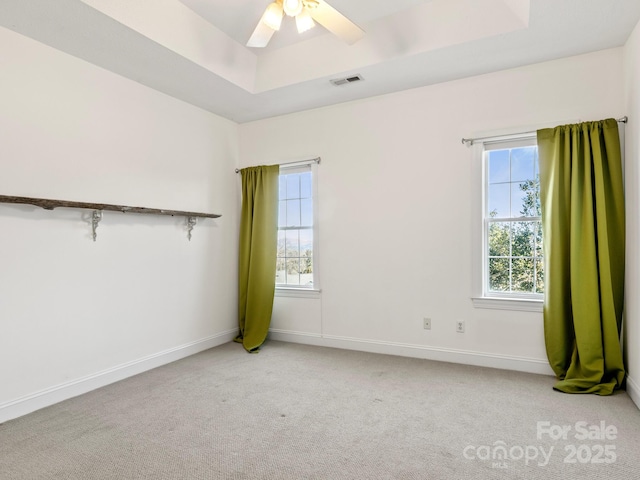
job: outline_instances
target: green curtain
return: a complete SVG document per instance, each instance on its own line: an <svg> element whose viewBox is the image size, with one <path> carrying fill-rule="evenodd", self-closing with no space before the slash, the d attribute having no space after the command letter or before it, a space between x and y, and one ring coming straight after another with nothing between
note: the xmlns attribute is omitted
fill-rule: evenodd
<svg viewBox="0 0 640 480"><path fill-rule="evenodd" d="M238 301L238 314L239 334L234 341L242 344L247 351L253 353L257 352L266 339L271 319L274 298L277 248L278 195L279 165L246 168L241 170L242 184L242 205L239 244Z"/></svg>
<svg viewBox="0 0 640 480"><path fill-rule="evenodd" d="M540 187L545 265L544 329L547 354L551 366L558 378L554 388L565 393L592 393L609 396L624 383L625 373L620 338L624 291L625 245L625 219L622 165L617 121L613 118L601 121L562 126L537 131L540 171Z"/></svg>

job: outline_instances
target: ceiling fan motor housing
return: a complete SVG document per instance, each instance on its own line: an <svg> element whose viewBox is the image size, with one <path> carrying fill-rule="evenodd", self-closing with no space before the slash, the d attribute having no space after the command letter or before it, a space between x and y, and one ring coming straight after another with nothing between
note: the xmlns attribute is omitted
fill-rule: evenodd
<svg viewBox="0 0 640 480"><path fill-rule="evenodd" d="M285 13L290 17L294 17L301 13L304 6L302 0L283 0L283 8Z"/></svg>

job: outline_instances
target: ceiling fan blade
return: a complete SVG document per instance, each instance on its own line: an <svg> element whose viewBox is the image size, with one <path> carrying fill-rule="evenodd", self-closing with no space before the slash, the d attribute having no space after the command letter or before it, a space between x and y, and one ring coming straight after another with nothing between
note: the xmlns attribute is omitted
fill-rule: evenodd
<svg viewBox="0 0 640 480"><path fill-rule="evenodd" d="M266 46L275 32L276 31L266 25L260 21L257 26L247 43L248 47L262 48Z"/></svg>
<svg viewBox="0 0 640 480"><path fill-rule="evenodd" d="M350 45L361 39L365 35L364 31L331 6L322 0L318 0L317 7L309 9L312 18L328 30Z"/></svg>

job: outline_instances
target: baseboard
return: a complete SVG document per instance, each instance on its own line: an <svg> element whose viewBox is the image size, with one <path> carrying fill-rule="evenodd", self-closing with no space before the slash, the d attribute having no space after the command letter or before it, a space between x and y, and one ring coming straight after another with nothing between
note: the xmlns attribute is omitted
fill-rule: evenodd
<svg viewBox="0 0 640 480"><path fill-rule="evenodd" d="M636 406L640 409L640 386L629 376L627 376L626 381L626 389L627 393Z"/></svg>
<svg viewBox="0 0 640 480"><path fill-rule="evenodd" d="M123 364L31 394L0 404L0 423L35 411L62 401L88 392L107 385L198 353L202 351L230 342L237 334L237 329L232 329L197 341L182 345Z"/></svg>
<svg viewBox="0 0 640 480"><path fill-rule="evenodd" d="M546 360L542 360L530 358L442 348L411 344L405 344L327 335L303 333L276 329L270 329L269 338L280 341L361 351L425 359L454 363L548 375L553 375L553 371Z"/></svg>

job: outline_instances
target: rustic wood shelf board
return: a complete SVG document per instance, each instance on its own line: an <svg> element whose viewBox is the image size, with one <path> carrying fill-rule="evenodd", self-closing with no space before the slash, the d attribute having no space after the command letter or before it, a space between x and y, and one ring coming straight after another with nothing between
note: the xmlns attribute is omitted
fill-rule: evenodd
<svg viewBox="0 0 640 480"><path fill-rule="evenodd" d="M124 213L130 213L160 215L192 217L199 218L217 218L222 216L218 214L160 209L119 205L81 202L25 197L0 195L0 203L21 204L33 205L48 210L52 210L58 207L87 209L103 211L118 211Z"/></svg>

